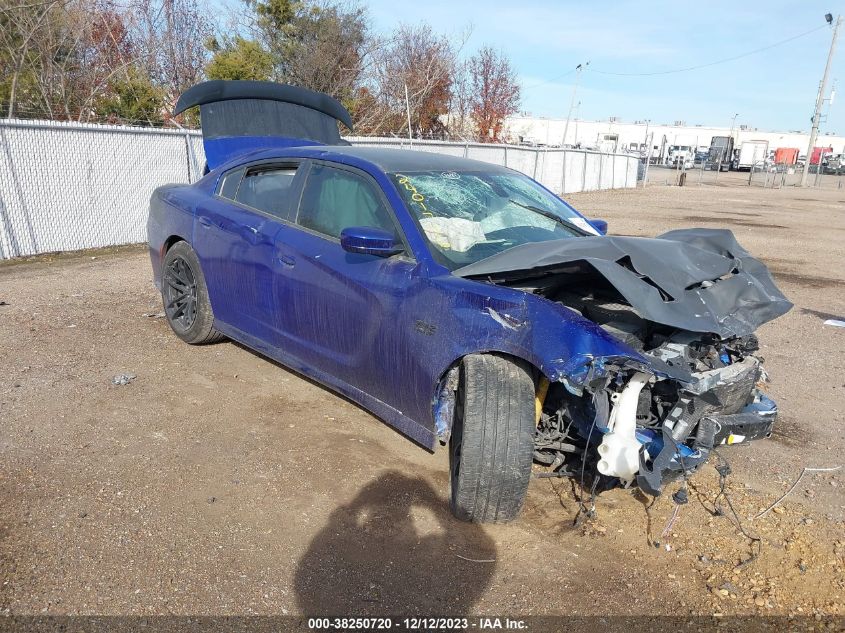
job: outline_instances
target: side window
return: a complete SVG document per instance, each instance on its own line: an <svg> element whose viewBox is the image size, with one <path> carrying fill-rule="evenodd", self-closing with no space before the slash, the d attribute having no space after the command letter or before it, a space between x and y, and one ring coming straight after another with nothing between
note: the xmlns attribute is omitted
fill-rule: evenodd
<svg viewBox="0 0 845 633"><path fill-rule="evenodd" d="M390 213L374 185L363 177L351 172L320 164L314 164L308 175L301 200L297 221L302 226L338 239L343 228L358 226L367 226L380 228L392 233L396 232Z"/></svg>
<svg viewBox="0 0 845 633"><path fill-rule="evenodd" d="M228 172L222 177L218 187L217 195L232 200L234 200L244 170L241 168Z"/></svg>
<svg viewBox="0 0 845 633"><path fill-rule="evenodd" d="M247 170L234 198L237 202L283 219L290 219L290 196L291 188L298 165L274 165L272 166L259 166L251 167Z"/></svg>

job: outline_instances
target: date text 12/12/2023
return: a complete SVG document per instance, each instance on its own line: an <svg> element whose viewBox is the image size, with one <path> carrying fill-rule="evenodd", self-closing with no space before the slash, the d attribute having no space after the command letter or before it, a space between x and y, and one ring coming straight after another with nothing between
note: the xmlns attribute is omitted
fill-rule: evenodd
<svg viewBox="0 0 845 633"><path fill-rule="evenodd" d="M414 631L449 630L528 630L527 622L521 619L504 617L479 617L470 618L462 617L415 617L396 619L384 617L351 617L309 618L307 622L308 629L318 631L322 630L357 631L399 630Z"/></svg>

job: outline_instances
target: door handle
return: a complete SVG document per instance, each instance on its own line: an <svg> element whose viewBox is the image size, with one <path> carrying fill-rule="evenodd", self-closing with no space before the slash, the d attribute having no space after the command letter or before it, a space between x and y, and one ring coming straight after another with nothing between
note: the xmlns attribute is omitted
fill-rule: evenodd
<svg viewBox="0 0 845 633"><path fill-rule="evenodd" d="M295 259L291 256L283 254L277 254L277 260L285 266L289 267L293 267L295 264Z"/></svg>
<svg viewBox="0 0 845 633"><path fill-rule="evenodd" d="M198 219L199 224L206 228L210 228L211 224L212 224L210 219L204 216L200 216Z"/></svg>
<svg viewBox="0 0 845 633"><path fill-rule="evenodd" d="M243 238L253 245L257 243L260 237L258 229L249 225L239 227L238 232Z"/></svg>

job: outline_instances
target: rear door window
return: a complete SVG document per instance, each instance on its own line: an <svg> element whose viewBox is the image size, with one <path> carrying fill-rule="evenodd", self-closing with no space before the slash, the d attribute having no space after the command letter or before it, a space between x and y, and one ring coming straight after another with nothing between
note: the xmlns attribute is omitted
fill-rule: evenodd
<svg viewBox="0 0 845 633"><path fill-rule="evenodd" d="M299 164L289 164L275 165L249 166L237 190L235 201L249 207L288 221L293 220L291 195L293 191L294 179L299 168Z"/></svg>

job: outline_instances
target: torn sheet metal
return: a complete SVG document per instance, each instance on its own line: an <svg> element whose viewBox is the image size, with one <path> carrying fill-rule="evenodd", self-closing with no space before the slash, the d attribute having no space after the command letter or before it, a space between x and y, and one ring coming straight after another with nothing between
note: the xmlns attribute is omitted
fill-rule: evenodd
<svg viewBox="0 0 845 633"><path fill-rule="evenodd" d="M598 274L605 278L644 319L694 332L713 332L725 338L750 334L762 324L786 313L793 305L776 286L767 268L738 244L730 230L697 228L671 231L655 238L605 236L558 240L521 245L454 271L457 276L506 281L539 274L570 273L576 276Z"/></svg>
<svg viewBox="0 0 845 633"><path fill-rule="evenodd" d="M459 379L459 368L456 366L451 368L444 379L439 386L435 399L434 408L435 431L438 440L444 445L448 442L453 424L456 405L456 401Z"/></svg>

